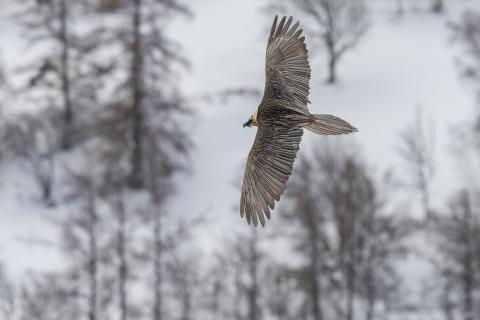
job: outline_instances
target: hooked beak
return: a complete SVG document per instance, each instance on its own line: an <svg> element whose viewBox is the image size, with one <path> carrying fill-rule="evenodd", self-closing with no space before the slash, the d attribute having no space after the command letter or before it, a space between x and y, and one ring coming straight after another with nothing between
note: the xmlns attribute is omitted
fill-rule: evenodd
<svg viewBox="0 0 480 320"><path fill-rule="evenodd" d="M253 122L253 117L250 117L247 122L246 121L243 125L243 127L249 126L247 127L251 127Z"/></svg>

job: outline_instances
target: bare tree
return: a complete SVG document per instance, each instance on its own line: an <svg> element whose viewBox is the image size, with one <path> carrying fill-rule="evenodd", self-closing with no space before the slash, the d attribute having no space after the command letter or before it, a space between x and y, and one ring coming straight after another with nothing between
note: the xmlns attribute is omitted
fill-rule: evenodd
<svg viewBox="0 0 480 320"><path fill-rule="evenodd" d="M444 1L442 0L433 0L431 10L435 13L442 13L444 10Z"/></svg>
<svg viewBox="0 0 480 320"><path fill-rule="evenodd" d="M443 216L439 215L435 216L434 224L439 256L435 262L436 267L443 281L449 285L444 288L443 296L448 298L440 302L447 318L452 317L467 320L473 320L480 309L480 302L477 297L480 292L480 267L478 259L478 253L480 249L480 221L478 213L478 208L471 193L465 189L455 195L449 205L449 213Z"/></svg>
<svg viewBox="0 0 480 320"><path fill-rule="evenodd" d="M202 301L203 309L204 310L206 319L219 320L227 318L237 319L237 317L233 317L230 311L230 298L232 290L230 283L227 283L226 279L226 275L231 275L231 269L229 265L229 256L221 253L223 252L219 252L214 254L211 260L212 264L208 266L204 278L204 293Z"/></svg>
<svg viewBox="0 0 480 320"><path fill-rule="evenodd" d="M90 219L99 219L111 221L102 233L106 237L104 250L108 253L104 258L103 268L109 270L113 283L112 302L115 306L116 313L121 320L139 316L139 309L137 308L130 290L136 282L132 270L138 261L137 257L137 249L134 244L139 223L138 215L128 214L137 210L137 204L130 204L127 200L128 193L127 180L127 172L122 161L118 161L123 153L120 144L102 144L103 140L99 140L100 144L95 144L94 161L99 164L98 169L93 165L86 177L78 177L83 184L87 184L85 190L81 191L85 196L86 206L93 206L98 200L105 208L104 214L98 215L94 207L89 208L95 210L90 212ZM107 133L114 135L114 130ZM90 234L89 239L93 240Z"/></svg>
<svg viewBox="0 0 480 320"><path fill-rule="evenodd" d="M7 146L7 150L13 155L19 157L26 168L32 175L41 192L44 203L48 205L53 205L53 190L55 174L55 157L57 150L57 133L54 128L55 126L55 120L51 115L50 110L45 110L37 115L26 113L17 116L6 123L2 139Z"/></svg>
<svg viewBox="0 0 480 320"><path fill-rule="evenodd" d="M6 78L4 70L3 65L0 60L0 99L2 99L2 103L0 105L0 119L4 119L0 121L0 135L1 137L5 136L4 130L5 130L4 120L5 118L3 108L4 107L5 93L4 95L6 84ZM7 148L4 141L0 142L0 160L1 160Z"/></svg>
<svg viewBox="0 0 480 320"><path fill-rule="evenodd" d="M261 254L257 245L258 239L257 229L252 228L250 238L248 242L248 252L247 257L248 271L250 278L250 285L246 289L248 305L248 320L259 320L262 318L261 311L259 307L260 296L259 281L259 268L260 254Z"/></svg>
<svg viewBox="0 0 480 320"><path fill-rule="evenodd" d="M153 287L154 298L153 307L153 320L161 320L163 312L162 313L163 303L162 295L163 275L163 260L164 250L162 240L162 236L163 232L162 223L161 208L156 205L152 208L153 228L153 254L152 258L153 262L153 278L154 276Z"/></svg>
<svg viewBox="0 0 480 320"><path fill-rule="evenodd" d="M199 308L198 300L202 297L199 294L199 287L202 283L200 277L200 254L192 252L194 250L182 250L186 245L190 249L195 246L191 238L191 228L186 226L184 223L180 223L180 227L169 236L171 259L168 260L167 266L169 281L171 283L174 300L173 302L177 307L178 319L183 320L190 320L198 318Z"/></svg>
<svg viewBox="0 0 480 320"><path fill-rule="evenodd" d="M462 15L458 22L454 22L449 24L452 34L453 41L458 42L464 51L459 58L461 75L471 83L476 92L478 101L480 94L480 41L480 14L471 10L466 10ZM475 117L475 125L478 131L480 131L480 114L477 109Z"/></svg>
<svg viewBox="0 0 480 320"><path fill-rule="evenodd" d="M346 148L340 144L333 145L325 142L321 147L315 149L312 158L302 158L297 167L287 194L290 206L283 208L288 233L283 231L294 240L294 253L299 254L306 263L296 267L299 284L308 300L308 315L313 319L319 319L326 314L336 314L338 318L353 319L357 317L360 303L365 306L365 318L370 320L387 314L386 308L379 310L378 305L397 307L399 284L395 263L409 251L404 242L412 227L408 221L391 216L386 210L387 201L393 191L388 180L380 185L367 169L367 165L359 159L357 153L351 152L352 148Z"/></svg>
<svg viewBox="0 0 480 320"><path fill-rule="evenodd" d="M7 275L2 264L0 264L0 315L3 319L8 320L13 320L15 315L16 306L15 291L13 285Z"/></svg>
<svg viewBox="0 0 480 320"><path fill-rule="evenodd" d="M84 168L68 169L70 199L79 201L80 211L70 214L61 222L62 234L61 249L68 259L76 262L69 267L69 272L77 282L78 299L80 304L85 305L86 315L89 320L95 320L100 319L107 315L112 299L113 278L109 270L111 246L106 232L108 229L105 225L105 213L101 214L98 209L99 195L99 190L101 186L100 175L94 157L95 153L91 151L84 152L86 161Z"/></svg>
<svg viewBox="0 0 480 320"><path fill-rule="evenodd" d="M158 139L169 140L164 135L172 136L176 135L174 129L178 129L178 134L182 135L184 131L168 124L169 120L175 122L176 118L185 111L184 106L184 101L174 84L175 71L178 65L186 65L186 61L180 53L180 46L168 37L164 28L177 14L189 14L187 7L177 0L136 0L131 2L125 1L108 1L100 1L103 12L111 12L130 20L129 24L122 23L109 30L111 41L122 48L120 55L116 52L114 57L117 73L123 78L117 83L113 100L110 105L118 109L122 109L124 116L121 120L124 124L123 129L128 140L129 164L129 185L133 188L144 188L146 179L145 168L147 160L145 154L147 149L146 142L148 135L155 132ZM127 57L126 61L118 61L119 57Z"/></svg>
<svg viewBox="0 0 480 320"><path fill-rule="evenodd" d="M61 149L66 150L71 148L73 144L74 122L74 99L76 79L80 78L82 62L80 58L83 54L76 45L79 41L72 27L72 17L73 11L79 12L82 1L70 2L66 0L47 0L43 1L23 0L24 10L16 16L22 24L31 45L51 45L51 51L41 56L36 57L34 62L23 70L29 73L29 81L24 90L30 94L30 102L45 107L45 104L52 105L61 109L60 135L61 139L60 143Z"/></svg>
<svg viewBox="0 0 480 320"><path fill-rule="evenodd" d="M187 133L182 127L183 100L179 97L163 100L157 100L151 102L143 112L152 123L142 128L142 184L148 197L140 202L138 206L132 205L126 200L131 194L130 149L124 146L130 146L131 136L130 127L131 105L121 103L108 105L99 114L98 126L101 140L106 142L99 147L104 179L101 190L102 198L111 204L113 216L118 225L115 243L117 243L116 258L119 265L119 279L127 279L119 281L119 297L122 314L129 314L128 292L126 288L132 275L129 270L129 264L136 259L130 256L139 254L144 264L152 267L153 281L148 283L148 292L152 293L153 299L151 316L154 320L164 319L168 303L172 299L167 299L164 292L166 282L172 283L171 274L166 272L165 268L174 248L167 247L165 241L170 235L173 217L167 214L165 204L175 191L173 177L177 173L185 169L185 160L191 145ZM127 248L136 242L135 229L142 230L144 228L150 229L147 244L148 252L139 248ZM133 221L128 212L140 212L138 221ZM148 99L154 99L150 95Z"/></svg>
<svg viewBox="0 0 480 320"><path fill-rule="evenodd" d="M268 306L269 313L276 319L281 320L292 320L305 317L299 317L300 312L299 311L304 307L301 302L301 292L299 292L296 270L286 265L276 263L272 263L267 266L263 286L267 293L266 301Z"/></svg>
<svg viewBox="0 0 480 320"><path fill-rule="evenodd" d="M403 15L405 11L404 4L404 0L395 0L396 4L396 13L399 17Z"/></svg>
<svg viewBox="0 0 480 320"><path fill-rule="evenodd" d="M114 259L116 266L116 278L119 316L119 320L126 320L129 316L129 295L127 291L127 286L130 282L132 278L129 260L127 256L130 252L129 247L131 240L129 236L129 224L127 220L126 195L126 173L120 166L116 165L109 161L112 166L107 169L105 177L104 194L110 205L110 209L113 217L116 224L112 242L115 253Z"/></svg>
<svg viewBox="0 0 480 320"><path fill-rule="evenodd" d="M233 319L240 320L244 319L253 320L260 320L267 317L264 285L266 273L266 269L269 264L269 258L267 254L261 246L262 241L260 231L253 227L241 233L237 231L233 237L228 238L225 244L215 256L217 260L212 266L213 270L218 270L217 267L224 270L222 280L212 276L213 286L213 292L222 293L222 296L217 296L213 301L209 301L208 306L210 312L214 312L212 317Z"/></svg>
<svg viewBox="0 0 480 320"><path fill-rule="evenodd" d="M320 163L330 170L325 177L325 195L327 200L331 207L335 227L338 235L337 254L339 261L339 268L342 270L344 283L345 301L345 306L344 311L346 320L353 320L355 313L355 306L356 294L358 290L359 266L362 258L360 254L364 247L364 242L360 240L363 235L360 229L360 225L362 216L365 212L361 202L367 197L371 187L371 183L364 175L363 168L352 158L348 156L339 159L325 153L317 153L320 159L326 159ZM335 164L330 161L339 161Z"/></svg>
<svg viewBox="0 0 480 320"><path fill-rule="evenodd" d="M302 14L311 19L316 23L315 27L311 30L314 39L321 39L322 42L328 53L328 83L334 83L338 80L336 71L339 62L346 53L356 47L368 29L369 25L368 12L366 5L363 0L293 0L291 1L285 1L287 5L290 5L296 9Z"/></svg>
<svg viewBox="0 0 480 320"><path fill-rule="evenodd" d="M343 158L337 158L337 165L331 163L327 167L333 169L326 174L325 188L325 194L331 209L338 236L337 253L339 263L344 275L346 302L345 311L346 319L354 319L356 312L356 300L364 301L366 308L365 318L370 320L382 314L374 308L381 302L385 306L397 306L400 302L396 293L400 290L395 263L408 252L408 247L404 246L404 241L411 231L411 223L404 219L392 217L385 211L386 201L391 194L380 194L378 190L393 191L389 184L388 180L379 187L375 179L369 172L365 163L361 162L357 156L345 154ZM329 162L336 158L327 157ZM319 159L323 158L320 151Z"/></svg>
<svg viewBox="0 0 480 320"><path fill-rule="evenodd" d="M359 292L364 301L365 309L365 319L370 320L380 318L389 312L388 310L403 312L405 305L400 296L401 292L401 279L396 268L397 262L408 254L411 250L406 240L415 228L412 220L401 216L404 212L399 213L395 212L389 213L385 212L386 203L391 194L381 195L379 190L390 189L383 183L379 188L372 188L365 200L366 211L361 220L361 227L363 235L359 238L365 243L361 255L359 283ZM379 310L381 306L383 310Z"/></svg>
<svg viewBox="0 0 480 320"><path fill-rule="evenodd" d="M398 148L398 152L405 162L410 173L410 184L421 196L421 202L424 218L426 219L430 218L432 213L430 205L430 200L431 186L435 172L435 164L434 154L435 144L434 133L432 129L428 130L424 125L420 109L418 109L413 123L406 126L400 135L400 142Z"/></svg>
<svg viewBox="0 0 480 320"><path fill-rule="evenodd" d="M50 273L43 275L34 275L30 277L27 285L22 288L19 307L21 311L18 319L25 320L32 320L30 319L45 320L80 319L80 309L76 302L76 298L75 287L71 285L71 282L67 275Z"/></svg>
<svg viewBox="0 0 480 320"><path fill-rule="evenodd" d="M293 236L296 240L295 247L295 251L306 257L308 263L295 272L302 287L305 291L305 296L308 302L308 309L314 320L324 320L325 286L328 282L327 278L329 273L328 265L331 253L330 249L331 245L330 240L326 236L326 212L323 207L324 203L320 199L319 189L314 187L316 177L313 173L313 167L312 163L305 159L301 159L300 164L298 165L295 177L292 182L287 193L287 198L291 200L292 208L282 211L282 218L288 225L295 221L297 226L292 232Z"/></svg>
<svg viewBox="0 0 480 320"><path fill-rule="evenodd" d="M168 213L164 203L155 202L152 198L152 194L149 194L150 198L145 208L139 212L143 219L143 223L140 227L147 233L143 238L137 255L139 259L139 265L143 265L148 275L147 281L142 288L146 290L146 304L151 310L147 317L155 320L178 318L183 320L196 319L201 306L199 301L203 298L200 294L202 282L201 271L201 248L196 246L193 234L197 227L202 225L204 219L177 219Z"/></svg>

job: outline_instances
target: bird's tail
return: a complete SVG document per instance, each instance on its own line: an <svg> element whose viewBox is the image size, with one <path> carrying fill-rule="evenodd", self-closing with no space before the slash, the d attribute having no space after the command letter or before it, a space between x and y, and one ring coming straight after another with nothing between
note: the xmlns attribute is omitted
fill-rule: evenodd
<svg viewBox="0 0 480 320"><path fill-rule="evenodd" d="M331 135L346 134L354 132L358 132L358 130L347 122L337 117L331 115L323 114L312 114L309 123L303 127L317 134L322 135Z"/></svg>

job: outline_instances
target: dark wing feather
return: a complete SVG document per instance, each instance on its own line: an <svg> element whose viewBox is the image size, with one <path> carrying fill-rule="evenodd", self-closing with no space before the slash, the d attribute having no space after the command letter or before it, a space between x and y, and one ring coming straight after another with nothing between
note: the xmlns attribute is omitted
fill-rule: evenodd
<svg viewBox="0 0 480 320"><path fill-rule="evenodd" d="M309 81L311 76L311 71L308 59L308 51L304 42L305 38L300 36L303 30L297 30L299 25L298 21L291 27L292 17L287 20L284 16L277 28L277 21L278 17L276 16L270 32L266 53L266 80L265 89L262 106L272 106L269 100L273 99L277 101L276 107L280 106L292 109L302 113L308 112Z"/></svg>
<svg viewBox="0 0 480 320"><path fill-rule="evenodd" d="M255 141L249 154L246 166L240 202L240 212L242 217L245 215L249 224L252 222L256 226L259 220L263 227L265 224L265 216L270 219L270 209L274 208L275 200L279 201L291 172L299 147L303 132L301 125L292 125L284 115L276 116L272 114L269 118L264 120L258 129Z"/></svg>
<svg viewBox="0 0 480 320"><path fill-rule="evenodd" d="M266 52L266 79L265 90L262 102L258 110L258 128L256 137L247 161L240 202L240 211L242 218L245 214L249 225L252 221L255 226L259 223L265 225L265 217L270 218L270 209L274 208L275 200L279 201L291 172L296 157L303 132L302 127L307 124L310 117L307 106L309 90L310 68L308 61L308 54L304 41L304 37L300 37L302 30L298 30L299 22L292 25L292 18L283 17L277 28L277 15L271 29Z"/></svg>

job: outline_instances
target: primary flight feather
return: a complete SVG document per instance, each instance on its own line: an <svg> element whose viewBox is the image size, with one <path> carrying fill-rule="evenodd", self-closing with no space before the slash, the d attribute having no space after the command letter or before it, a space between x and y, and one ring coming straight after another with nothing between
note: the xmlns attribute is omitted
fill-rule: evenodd
<svg viewBox="0 0 480 320"><path fill-rule="evenodd" d="M304 38L298 22L292 25L292 18L283 17L277 26L278 16L275 16L270 32L266 52L266 79L263 99L255 112L243 126L257 126L258 130L252 147L247 160L240 200L240 215L246 217L248 223L265 225L265 218L270 218L270 209L274 209L275 201L279 201L291 172L298 151L304 128L321 135L332 135L356 132L355 128L345 121L335 116L322 114L310 114L308 107L309 83L311 72Z"/></svg>

